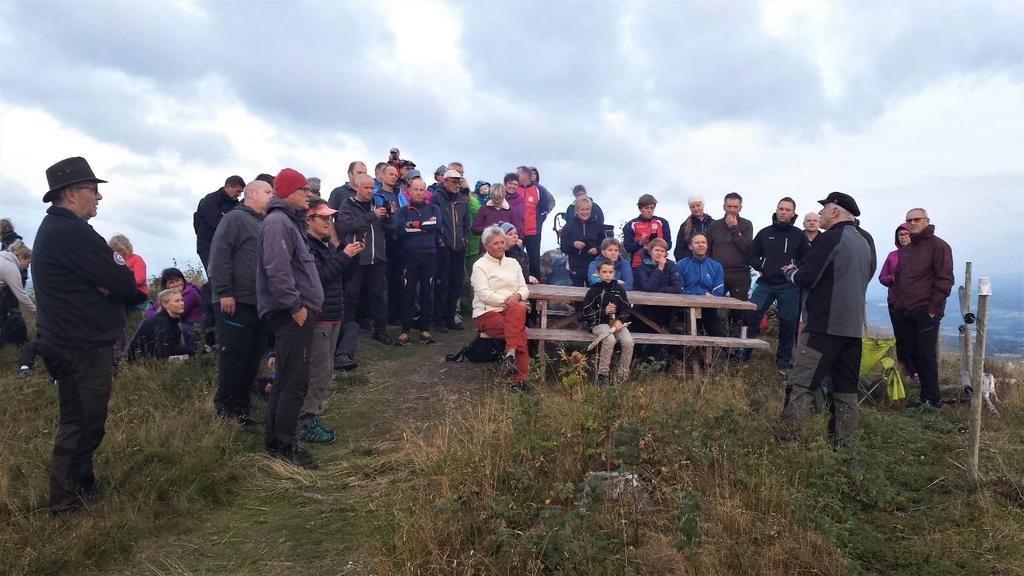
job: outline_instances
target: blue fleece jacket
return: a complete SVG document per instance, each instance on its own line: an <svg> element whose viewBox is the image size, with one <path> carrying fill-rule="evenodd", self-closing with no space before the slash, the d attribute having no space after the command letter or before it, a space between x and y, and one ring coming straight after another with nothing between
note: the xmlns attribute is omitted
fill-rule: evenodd
<svg viewBox="0 0 1024 576"><path fill-rule="evenodd" d="M439 212L436 206L423 203L412 203L399 209L395 218L396 225L395 233L401 244L401 248L404 253L436 253L437 237L439 229Z"/></svg>
<svg viewBox="0 0 1024 576"><path fill-rule="evenodd" d="M618 281L624 290L632 290L634 282L633 272L628 260L620 256L615 263L615 271L614 280ZM588 273L591 285L602 282L597 274L597 261L604 257L599 255L592 260L588 267Z"/></svg>
<svg viewBox="0 0 1024 576"><path fill-rule="evenodd" d="M681 293L683 284L677 269L676 263L671 260L667 260L664 269L660 270L650 259L645 259L642 265L635 270L636 274L635 288L640 291L674 293Z"/></svg>
<svg viewBox="0 0 1024 576"><path fill-rule="evenodd" d="M718 296L724 296L724 270L721 264L712 258L691 256L680 261L677 266L678 270L683 282L682 293L694 295L704 295L708 293Z"/></svg>

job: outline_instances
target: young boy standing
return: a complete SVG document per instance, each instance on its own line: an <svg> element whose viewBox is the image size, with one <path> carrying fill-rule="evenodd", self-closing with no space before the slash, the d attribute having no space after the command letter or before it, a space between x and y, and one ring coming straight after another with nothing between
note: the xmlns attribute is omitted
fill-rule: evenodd
<svg viewBox="0 0 1024 576"><path fill-rule="evenodd" d="M624 382L628 378L634 345L632 336L623 321L629 319L631 307L625 291L615 279L615 264L610 260L602 258L598 263L597 270L600 281L590 287L584 301L583 313L593 334L600 340L600 351L598 373L598 385L601 389L607 386L611 360L616 341L620 345L621 353L619 368L619 381Z"/></svg>

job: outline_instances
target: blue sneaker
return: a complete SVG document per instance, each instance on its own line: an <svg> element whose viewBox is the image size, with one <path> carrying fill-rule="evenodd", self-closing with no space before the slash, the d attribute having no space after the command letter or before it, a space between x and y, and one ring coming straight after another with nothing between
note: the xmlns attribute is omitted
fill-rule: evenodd
<svg viewBox="0 0 1024 576"><path fill-rule="evenodd" d="M320 426L316 420L313 420L308 422L300 428L297 437L299 441L307 443L327 445L335 442L335 436L334 432Z"/></svg>

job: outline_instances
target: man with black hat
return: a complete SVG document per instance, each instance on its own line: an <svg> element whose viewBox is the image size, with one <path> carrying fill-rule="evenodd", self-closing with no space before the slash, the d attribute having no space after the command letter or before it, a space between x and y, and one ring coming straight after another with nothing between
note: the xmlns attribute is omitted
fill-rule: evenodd
<svg viewBox="0 0 1024 576"><path fill-rule="evenodd" d="M855 222L860 213L854 198L840 192L831 192L821 203L821 226L827 230L816 242L799 267L789 264L781 268L786 280L804 290L804 304L807 316L804 331L800 338L793 368L786 383L789 398L783 413L784 421L789 424L811 417L815 393L826 375L831 377L829 435L834 448L848 447L858 427L857 404L857 389L865 309L865 293L876 266L875 248L872 240Z"/></svg>
<svg viewBox="0 0 1024 576"><path fill-rule="evenodd" d="M115 339L124 332L126 305L140 304L146 298L135 286L134 275L125 265L124 261L86 221L97 215L98 202L102 199L98 185L107 181L96 178L85 158L73 157L58 162L46 170L49 189L42 201L52 203L36 234L32 266L38 310L39 353L59 389L59 425L54 447L50 481L50 506L54 514L70 512L79 508L95 494L92 454L102 441L112 383Z"/></svg>

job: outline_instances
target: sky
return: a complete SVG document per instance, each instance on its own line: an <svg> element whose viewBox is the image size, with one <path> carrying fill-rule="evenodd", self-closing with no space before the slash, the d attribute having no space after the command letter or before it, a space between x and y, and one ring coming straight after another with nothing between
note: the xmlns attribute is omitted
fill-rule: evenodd
<svg viewBox="0 0 1024 576"><path fill-rule="evenodd" d="M46 167L67 156L85 156L105 185L94 227L103 237L125 233L155 275L169 263L198 264L191 217L199 200L234 173L250 179L288 166L323 179L324 193L343 183L349 161L381 162L393 145L428 174L440 163L462 161L469 181L495 181L519 164L534 165L563 210L573 185L583 183L614 225L636 216L635 199L648 192L659 200L657 212L678 228L690 195L700 194L716 218L725 192L739 192L756 230L768 224L778 198L792 195L803 215L834 189L854 195L862 210L861 224L876 237L880 259L892 249L893 231L911 207L926 207L938 234L953 246L958 284L965 260L974 261L975 276L1017 277L1007 289L1023 292L1024 105L1024 2L998 2L451 2L203 2L185 1L125 2L0 0L0 211L30 243L45 209ZM544 245L555 244L548 222Z"/></svg>

